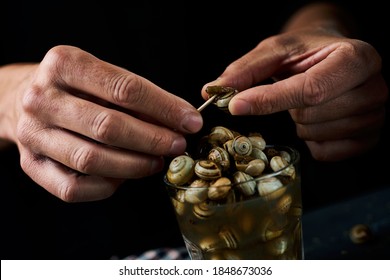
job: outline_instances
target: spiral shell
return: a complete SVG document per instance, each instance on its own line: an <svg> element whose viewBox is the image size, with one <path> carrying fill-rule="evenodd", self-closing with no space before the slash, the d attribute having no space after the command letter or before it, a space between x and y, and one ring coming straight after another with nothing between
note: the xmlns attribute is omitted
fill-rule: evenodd
<svg viewBox="0 0 390 280"><path fill-rule="evenodd" d="M262 136L261 134L257 133L253 133L249 135L248 138L251 141L253 149L254 148L257 148L261 150L264 150L266 146L266 142Z"/></svg>
<svg viewBox="0 0 390 280"><path fill-rule="evenodd" d="M177 200L173 199L172 198L172 203L174 207L174 209L177 215L181 216L182 215L185 213L186 205L186 204Z"/></svg>
<svg viewBox="0 0 390 280"><path fill-rule="evenodd" d="M285 192L286 188L280 180L276 177L269 177L258 181L257 186L258 193L262 196L267 198L268 199L274 199L281 196L284 192Z"/></svg>
<svg viewBox="0 0 390 280"><path fill-rule="evenodd" d="M167 172L167 178L170 183L178 185L183 185L190 181L194 174L194 170L195 162L190 156L186 155L181 155L176 157L170 162L169 168Z"/></svg>
<svg viewBox="0 0 390 280"><path fill-rule="evenodd" d="M222 227L218 234L219 236L224 242L228 248L236 249L238 247L239 243L239 237L232 228L228 227Z"/></svg>
<svg viewBox="0 0 390 280"><path fill-rule="evenodd" d="M294 166L290 165L289 167L289 163L286 161L285 157L277 156L275 156L271 158L270 162L270 166L274 172L278 171L282 169L284 169L281 174L285 176L294 177L295 175L295 170Z"/></svg>
<svg viewBox="0 0 390 280"><path fill-rule="evenodd" d="M217 163L221 166L224 171L228 170L230 167L230 159L229 154L226 150L221 147L215 147L211 149L208 155L208 159L213 161Z"/></svg>
<svg viewBox="0 0 390 280"><path fill-rule="evenodd" d="M248 137L242 135L238 135L240 136L237 136L233 139L232 148L234 152L234 156L249 156L252 152L252 144Z"/></svg>
<svg viewBox="0 0 390 280"><path fill-rule="evenodd" d="M237 161L236 162L236 166L237 170L242 171L248 174L253 177L255 177L260 176L263 172L266 166L265 162L261 159L253 159L248 162L242 161L243 162Z"/></svg>
<svg viewBox="0 0 390 280"><path fill-rule="evenodd" d="M228 111L228 106L230 101L238 92L238 91L233 89L231 91L221 95L216 98L213 103L214 103L219 109Z"/></svg>
<svg viewBox="0 0 390 280"><path fill-rule="evenodd" d="M251 157L256 159L260 159L263 160L266 165L269 165L269 161L267 156L264 151L256 147L253 147L252 150Z"/></svg>
<svg viewBox="0 0 390 280"><path fill-rule="evenodd" d="M270 241L266 243L265 247L268 252L269 253L273 256L278 256L283 255L286 251L288 247L289 243L287 238L285 236L281 236L279 237Z"/></svg>
<svg viewBox="0 0 390 280"><path fill-rule="evenodd" d="M192 182L190 186L186 189L185 194L185 200L190 203L197 204L202 202L206 200L208 195L208 187L209 183L206 181L201 179L197 179Z"/></svg>
<svg viewBox="0 0 390 280"><path fill-rule="evenodd" d="M222 176L222 172L221 168L216 162L209 160L200 160L196 162L194 169L194 171L199 178L206 180L213 180L218 178Z"/></svg>
<svg viewBox="0 0 390 280"><path fill-rule="evenodd" d="M193 212L196 217L200 219L206 219L214 215L215 211L214 203L213 202L209 200L206 200L202 202L195 205L194 204Z"/></svg>
<svg viewBox="0 0 390 280"><path fill-rule="evenodd" d="M223 145L226 141L233 139L234 139L235 135L231 130L225 127L221 126L216 126L212 128L210 133L208 136L208 142L214 145L219 146Z"/></svg>
<svg viewBox="0 0 390 280"><path fill-rule="evenodd" d="M256 190L256 182L254 181L252 176L241 171L236 171L233 175L233 181L235 185L239 190L242 193L246 196L250 196L254 194Z"/></svg>
<svg viewBox="0 0 390 280"><path fill-rule="evenodd" d="M238 90L232 87L220 86L207 86L206 91L209 95L210 97L214 95L218 95L217 96L213 103L219 108L223 110L227 111L228 105L230 101L233 97L235 95L238 93Z"/></svg>
<svg viewBox="0 0 390 280"><path fill-rule="evenodd" d="M276 224L270 216L264 218L259 229L260 235L262 241L268 241L276 238L282 235L283 231L284 231L284 227Z"/></svg>
<svg viewBox="0 0 390 280"><path fill-rule="evenodd" d="M218 200L226 198L231 188L231 181L229 178L225 177L221 177L211 182L208 191L208 198L212 199L213 200Z"/></svg>
<svg viewBox="0 0 390 280"><path fill-rule="evenodd" d="M276 205L276 211L281 214L287 214L289 211L291 207L292 201L292 196L288 194L284 194L279 200Z"/></svg>

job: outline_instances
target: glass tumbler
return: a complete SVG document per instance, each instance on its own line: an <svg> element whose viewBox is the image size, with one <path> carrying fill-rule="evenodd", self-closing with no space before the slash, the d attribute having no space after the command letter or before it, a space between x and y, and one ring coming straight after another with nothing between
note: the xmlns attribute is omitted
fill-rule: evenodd
<svg viewBox="0 0 390 280"><path fill-rule="evenodd" d="M191 259L196 260L235 260L280 259L299 260L304 258L302 231L301 175L300 168L300 154L296 149L286 146L267 145L263 151L267 158L262 158L266 166L252 166L251 175L258 168L262 169L257 176L245 176L248 166L240 168L231 175L209 180L198 179L192 179L190 184L174 184L164 175L164 182L169 196L185 243ZM200 161L194 159L193 165ZM204 163L211 163L206 159Z"/></svg>

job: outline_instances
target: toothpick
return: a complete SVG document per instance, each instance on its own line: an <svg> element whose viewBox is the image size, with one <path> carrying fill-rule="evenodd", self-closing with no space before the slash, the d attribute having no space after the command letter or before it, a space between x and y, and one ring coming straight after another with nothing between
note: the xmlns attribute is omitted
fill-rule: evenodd
<svg viewBox="0 0 390 280"><path fill-rule="evenodd" d="M210 104L212 103L217 96L219 94L216 94L212 96L200 106L197 110L200 112Z"/></svg>

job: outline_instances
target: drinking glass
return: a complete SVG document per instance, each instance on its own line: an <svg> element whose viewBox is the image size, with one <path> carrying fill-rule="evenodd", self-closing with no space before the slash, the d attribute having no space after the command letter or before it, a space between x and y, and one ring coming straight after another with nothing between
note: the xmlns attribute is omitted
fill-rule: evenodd
<svg viewBox="0 0 390 280"><path fill-rule="evenodd" d="M169 196L187 249L192 260L216 260L220 259L229 260L286 259L297 260L304 259L302 231L301 175L300 168L300 154L294 147L275 145L266 145L263 153L267 155L265 167L252 167L251 175L254 169L262 168L261 175L246 177L241 175L246 172L238 171L227 181L215 179L208 181L205 185L199 184L174 184L164 175L164 182ZM194 163L198 162L194 158Z"/></svg>

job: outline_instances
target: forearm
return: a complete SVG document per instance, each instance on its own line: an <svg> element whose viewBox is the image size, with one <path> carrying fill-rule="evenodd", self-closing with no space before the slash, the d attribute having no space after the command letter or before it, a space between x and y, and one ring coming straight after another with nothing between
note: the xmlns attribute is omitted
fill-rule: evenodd
<svg viewBox="0 0 390 280"><path fill-rule="evenodd" d="M291 16L284 26L282 30L284 32L310 27L321 27L325 28L332 29L337 33L343 36L349 37L356 33L354 23L352 18L350 14L349 14L340 7L334 4L326 2L317 2L304 6Z"/></svg>
<svg viewBox="0 0 390 280"><path fill-rule="evenodd" d="M20 111L19 109L21 105L21 98L23 90L31 78L31 74L36 66L33 64L11 64L11 65L0 66L0 150L5 148L16 141L15 133L18 116Z"/></svg>

